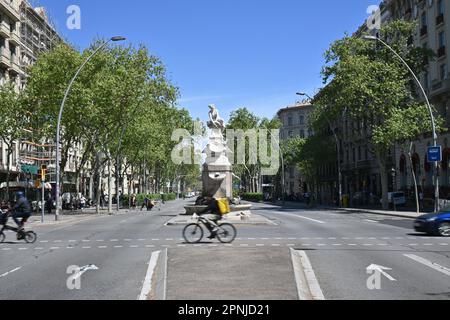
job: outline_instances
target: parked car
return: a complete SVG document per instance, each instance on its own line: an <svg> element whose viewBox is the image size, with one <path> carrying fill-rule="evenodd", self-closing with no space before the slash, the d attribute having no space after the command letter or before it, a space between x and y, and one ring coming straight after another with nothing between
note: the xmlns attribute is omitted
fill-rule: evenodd
<svg viewBox="0 0 450 320"><path fill-rule="evenodd" d="M407 198L404 192L390 192L392 193L388 193L388 203L391 205L395 204L397 206L406 206L407 202ZM381 198L380 203L382 203L382 199Z"/></svg>
<svg viewBox="0 0 450 320"><path fill-rule="evenodd" d="M432 235L436 235L446 237L450 237L450 208L447 209L437 214L427 214L417 218L414 225L415 231Z"/></svg>

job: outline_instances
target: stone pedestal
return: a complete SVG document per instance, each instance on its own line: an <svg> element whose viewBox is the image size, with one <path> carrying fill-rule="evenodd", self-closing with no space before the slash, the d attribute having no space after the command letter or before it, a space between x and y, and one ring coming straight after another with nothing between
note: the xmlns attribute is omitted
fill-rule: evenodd
<svg viewBox="0 0 450 320"><path fill-rule="evenodd" d="M233 197L232 188L233 177L232 174L232 169L231 165L211 165L205 164L203 167L202 179L203 185L203 191L205 195L216 198L227 198L231 199Z"/></svg>

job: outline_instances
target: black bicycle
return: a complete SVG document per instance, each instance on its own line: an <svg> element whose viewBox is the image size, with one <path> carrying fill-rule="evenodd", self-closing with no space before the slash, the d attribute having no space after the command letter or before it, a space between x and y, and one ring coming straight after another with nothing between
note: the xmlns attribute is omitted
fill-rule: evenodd
<svg viewBox="0 0 450 320"><path fill-rule="evenodd" d="M31 231L25 231L24 229L20 229L15 227L8 226L7 224L9 217L9 216L8 212L2 211L0 211L0 243L4 242L6 237L4 231L10 231L15 232L17 236L17 240L20 241L24 240L26 242L30 244L34 244L35 243L37 239L37 235L35 232ZM23 223L24 224L26 223L26 219Z"/></svg>
<svg viewBox="0 0 450 320"><path fill-rule="evenodd" d="M208 220L195 214L194 213L193 220L197 220L197 221L186 226L183 231L183 237L188 244L198 243L202 241L204 235L204 231L202 227L202 223L206 228L210 223ZM237 235L236 228L232 224L226 223L218 223L218 230L216 234L216 238L222 243L230 243L234 241Z"/></svg>

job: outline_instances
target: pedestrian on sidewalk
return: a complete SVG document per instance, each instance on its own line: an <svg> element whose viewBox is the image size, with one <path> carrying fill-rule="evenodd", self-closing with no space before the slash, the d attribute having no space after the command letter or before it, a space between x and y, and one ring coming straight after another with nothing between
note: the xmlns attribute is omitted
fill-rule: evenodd
<svg viewBox="0 0 450 320"><path fill-rule="evenodd" d="M45 207L47 214L51 214L52 213L53 205L53 200L51 196L49 195L47 198L47 199L45 203Z"/></svg>
<svg viewBox="0 0 450 320"><path fill-rule="evenodd" d="M84 209L86 205L86 198L82 195L80 199L80 207L81 211L84 211Z"/></svg>

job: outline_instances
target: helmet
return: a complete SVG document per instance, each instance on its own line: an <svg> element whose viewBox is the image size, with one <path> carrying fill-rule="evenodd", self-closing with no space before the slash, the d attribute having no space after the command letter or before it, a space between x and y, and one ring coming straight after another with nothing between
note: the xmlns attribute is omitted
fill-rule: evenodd
<svg viewBox="0 0 450 320"><path fill-rule="evenodd" d="M16 193L16 197L20 199L21 198L25 197L25 196L24 192L20 191L19 191L17 192Z"/></svg>

